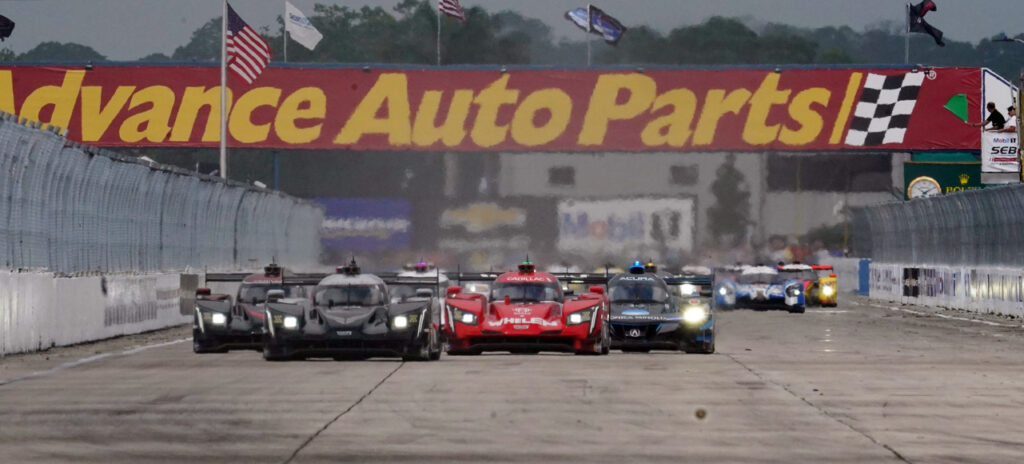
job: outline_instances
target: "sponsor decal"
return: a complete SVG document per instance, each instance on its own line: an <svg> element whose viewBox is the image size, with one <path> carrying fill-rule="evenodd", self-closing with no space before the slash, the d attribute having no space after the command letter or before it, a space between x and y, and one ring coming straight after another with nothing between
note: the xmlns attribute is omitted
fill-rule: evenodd
<svg viewBox="0 0 1024 464"><path fill-rule="evenodd" d="M641 281L654 282L656 279L649 277L633 276L626 275L618 277L618 280L627 281Z"/></svg>
<svg viewBox="0 0 1024 464"><path fill-rule="evenodd" d="M501 282L553 282L557 280L552 277L541 275L528 275L524 276L518 275L513 275L511 276L507 276L500 279Z"/></svg>
<svg viewBox="0 0 1024 464"><path fill-rule="evenodd" d="M517 308L513 308L513 312L518 316L522 316L531 314L532 310L530 308L526 307L515 307Z"/></svg>
<svg viewBox="0 0 1024 464"><path fill-rule="evenodd" d="M640 329L634 328L635 329L630 329L627 333L628 337L636 338L640 337L642 333Z"/></svg>
<svg viewBox="0 0 1024 464"><path fill-rule="evenodd" d="M485 322L492 327L500 327L506 325L538 325L546 327L556 327L561 324L557 321L548 321L540 317L524 318L526 317L506 317L498 320L489 321Z"/></svg>
<svg viewBox="0 0 1024 464"><path fill-rule="evenodd" d="M352 335L352 331L336 331L337 335L342 336L350 336Z"/></svg>
<svg viewBox="0 0 1024 464"><path fill-rule="evenodd" d="M632 308L630 309L623 310L621 314L624 316L638 316L647 315L651 314L647 310L638 308Z"/></svg>
<svg viewBox="0 0 1024 464"><path fill-rule="evenodd" d="M836 150L877 146L894 150L977 149L979 133L955 118L912 118L894 129L900 136L880 137L878 146L870 135L848 144L855 108L865 101L869 81L913 74L899 68L786 68L783 73L765 69L661 69L648 71L581 69L513 69L500 74L493 69L364 69L353 67L270 67L263 72L255 86L233 86L228 93L229 110L227 128L231 146L318 149L461 151L695 151ZM0 67L0 110L67 129L72 140L100 146L167 146L216 147L219 141L220 92L215 65L99 65L87 72L79 67L8 65ZM981 101L981 71L977 68L940 68L941 72L931 73L916 91L916 107L940 108L950 95L965 94L970 101Z"/></svg>

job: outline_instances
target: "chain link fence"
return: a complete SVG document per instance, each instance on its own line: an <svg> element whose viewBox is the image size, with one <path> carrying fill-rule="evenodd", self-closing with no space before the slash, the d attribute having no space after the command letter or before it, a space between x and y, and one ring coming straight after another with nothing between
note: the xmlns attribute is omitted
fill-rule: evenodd
<svg viewBox="0 0 1024 464"><path fill-rule="evenodd" d="M871 258L874 262L889 263L1024 267L1024 184L997 187L853 209L851 221L852 248L856 256Z"/></svg>
<svg viewBox="0 0 1024 464"><path fill-rule="evenodd" d="M90 147L74 145L52 130L34 129L10 114L0 114L0 262L5 268L43 270L63 273L183 270L189 268L232 269L266 263L274 259L283 264L298 266L315 265L319 260L323 210L310 203L275 192L123 156Z"/></svg>

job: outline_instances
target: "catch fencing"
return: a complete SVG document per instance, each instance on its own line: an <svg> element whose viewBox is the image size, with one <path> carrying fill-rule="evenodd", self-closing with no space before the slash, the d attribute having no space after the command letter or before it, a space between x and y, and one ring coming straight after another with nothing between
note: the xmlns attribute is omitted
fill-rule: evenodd
<svg viewBox="0 0 1024 464"><path fill-rule="evenodd" d="M0 117L0 267L8 269L41 270L65 274L93 272L141 272L195 269L232 269L262 265L274 259L283 264L298 266L314 265L319 261L322 209L310 203L272 191L233 182L70 143L53 129L41 130L4 112Z"/></svg>
<svg viewBox="0 0 1024 464"><path fill-rule="evenodd" d="M1024 184L976 190L854 209L851 224L852 248L856 256L871 258L874 263L931 264L968 266L1024 268Z"/></svg>

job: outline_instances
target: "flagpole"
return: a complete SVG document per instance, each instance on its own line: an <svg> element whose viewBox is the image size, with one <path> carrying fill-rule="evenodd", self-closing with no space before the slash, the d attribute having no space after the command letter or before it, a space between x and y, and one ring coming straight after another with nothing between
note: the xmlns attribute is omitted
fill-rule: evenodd
<svg viewBox="0 0 1024 464"><path fill-rule="evenodd" d="M222 25L221 42L220 91L221 95L220 116L220 174L223 179L227 179L228 172L227 171L227 102L226 45L228 6L227 0L222 0Z"/></svg>
<svg viewBox="0 0 1024 464"><path fill-rule="evenodd" d="M910 33L910 12L911 4L907 2L905 9L905 16L907 22L907 26L905 30L905 49L904 64L909 64L910 44L910 39L909 41Z"/></svg>
<svg viewBox="0 0 1024 464"><path fill-rule="evenodd" d="M587 27L586 31L587 39L587 67L591 67L591 61L592 21L592 5L588 3L587 8Z"/></svg>
<svg viewBox="0 0 1024 464"><path fill-rule="evenodd" d="M441 17L442 15L440 1L442 0L438 0L437 19L436 47L436 61L437 66L441 66Z"/></svg>
<svg viewBox="0 0 1024 464"><path fill-rule="evenodd" d="M287 27L288 15L287 4L287 0L285 0L285 10L282 27L283 27L282 33L283 43L283 48L284 62L288 62L287 53L287 46L288 40Z"/></svg>

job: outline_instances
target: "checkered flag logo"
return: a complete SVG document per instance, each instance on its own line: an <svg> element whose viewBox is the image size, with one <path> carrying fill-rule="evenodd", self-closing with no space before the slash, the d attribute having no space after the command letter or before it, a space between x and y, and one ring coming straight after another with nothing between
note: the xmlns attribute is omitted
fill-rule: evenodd
<svg viewBox="0 0 1024 464"><path fill-rule="evenodd" d="M925 75L921 72L888 76L868 73L866 81L845 141L848 146L868 146L897 143L902 143Z"/></svg>

